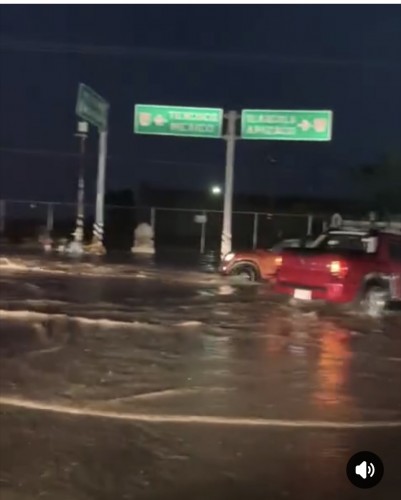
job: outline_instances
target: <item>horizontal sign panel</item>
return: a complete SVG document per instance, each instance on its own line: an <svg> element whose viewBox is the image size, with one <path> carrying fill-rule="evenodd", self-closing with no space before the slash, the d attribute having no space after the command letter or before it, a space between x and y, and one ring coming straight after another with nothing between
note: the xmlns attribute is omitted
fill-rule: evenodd
<svg viewBox="0 0 401 500"><path fill-rule="evenodd" d="M181 136L208 138L220 138L222 134L223 110L215 108L201 108L151 105L136 105L134 116L134 133L143 134Z"/></svg>
<svg viewBox="0 0 401 500"><path fill-rule="evenodd" d="M330 141L332 134L332 112L328 110L265 110L243 110L241 122L241 136L243 139L266 140L307 141Z"/></svg>

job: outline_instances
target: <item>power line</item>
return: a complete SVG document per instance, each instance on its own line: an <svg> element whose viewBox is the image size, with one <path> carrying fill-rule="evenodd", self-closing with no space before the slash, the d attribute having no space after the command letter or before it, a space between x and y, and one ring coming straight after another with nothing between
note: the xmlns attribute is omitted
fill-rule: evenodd
<svg viewBox="0 0 401 500"><path fill-rule="evenodd" d="M367 59L354 59L319 57L307 57L235 52L216 52L167 49L108 45L102 45L67 43L48 42L8 39L3 37L0 41L0 50L15 52L25 52L57 54L70 54L92 56L133 57L151 59L181 59L194 61L205 60L219 62L226 62L246 64L266 62L276 64L309 65L343 67L366 67L396 70L400 69L399 63L389 60Z"/></svg>
<svg viewBox="0 0 401 500"><path fill-rule="evenodd" d="M207 168L222 169L224 165L215 163L203 162L190 162L182 160L165 160L148 158L136 158L134 163L138 164L176 166L202 168ZM21 148L12 148L0 147L0 153L5 152L15 154L60 157L65 157L78 158L80 153L74 153L50 150L40 150ZM279 171L279 178L286 178L293 175L296 171L296 167L281 166L279 170L270 170L270 174L276 176ZM119 156L109 155L107 159L110 163L122 163L131 161L125 156ZM331 171L325 170L325 172L318 175L331 181L333 178L337 178L339 175L338 171ZM87 154L87 157L94 158L96 155ZM236 166L241 169L241 164Z"/></svg>
<svg viewBox="0 0 401 500"><path fill-rule="evenodd" d="M51 150L37 149L15 148L0 147L0 152L14 154L28 155L45 156L71 157L78 157L80 153L57 151Z"/></svg>
<svg viewBox="0 0 401 500"><path fill-rule="evenodd" d="M0 152L14 154L39 156L68 157L76 158L80 156L80 153L69 152L44 149L11 148L5 147L0 147ZM182 160L163 160L155 159L137 158L134 160L138 163L156 164L165 165L181 165L197 167L211 167L220 168L222 164L217 164L197 162L190 162ZM129 161L126 156L120 156L108 155L107 160L113 162L118 162L120 163ZM86 157L94 157L95 155L86 153Z"/></svg>

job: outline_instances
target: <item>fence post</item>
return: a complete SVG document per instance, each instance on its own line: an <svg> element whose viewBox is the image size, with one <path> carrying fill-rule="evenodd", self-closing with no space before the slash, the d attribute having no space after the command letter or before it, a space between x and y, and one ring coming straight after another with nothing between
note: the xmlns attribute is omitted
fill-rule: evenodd
<svg viewBox="0 0 401 500"><path fill-rule="evenodd" d="M4 200L0 200L0 235L4 235L5 231L5 227L6 211L6 201Z"/></svg>
<svg viewBox="0 0 401 500"><path fill-rule="evenodd" d="M207 215L206 211L203 211L203 216L206 218L204 222L201 223L201 234L200 249L200 253L204 255L205 249L206 229L207 219Z"/></svg>
<svg viewBox="0 0 401 500"><path fill-rule="evenodd" d="M254 213L253 230L253 249L255 249L257 248L258 238L258 213Z"/></svg>
<svg viewBox="0 0 401 500"><path fill-rule="evenodd" d="M152 228L153 234L155 234L156 215L156 209L155 207L151 207L150 220L150 224Z"/></svg>
<svg viewBox="0 0 401 500"><path fill-rule="evenodd" d="M308 215L307 222L307 236L311 236L313 231L313 215Z"/></svg>
<svg viewBox="0 0 401 500"><path fill-rule="evenodd" d="M48 234L51 235L49 234L53 231L54 223L54 212L53 203L48 203L47 206L47 219L46 226Z"/></svg>

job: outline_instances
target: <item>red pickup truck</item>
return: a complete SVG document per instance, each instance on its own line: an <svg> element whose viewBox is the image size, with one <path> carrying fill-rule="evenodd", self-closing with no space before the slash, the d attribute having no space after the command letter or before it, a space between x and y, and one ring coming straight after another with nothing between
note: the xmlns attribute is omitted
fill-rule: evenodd
<svg viewBox="0 0 401 500"><path fill-rule="evenodd" d="M311 248L285 250L277 263L278 267L274 288L276 292L289 295L302 301L320 300L341 304L354 303L370 316L379 317L392 301L401 301L401 232L397 230L343 230L330 230L317 239Z"/></svg>

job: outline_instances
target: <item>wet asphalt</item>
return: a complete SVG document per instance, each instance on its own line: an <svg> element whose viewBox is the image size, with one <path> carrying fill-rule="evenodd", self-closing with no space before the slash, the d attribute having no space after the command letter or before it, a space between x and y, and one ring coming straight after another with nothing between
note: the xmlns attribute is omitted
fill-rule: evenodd
<svg viewBox="0 0 401 500"><path fill-rule="evenodd" d="M212 274L142 265L57 262L49 263L25 258L0 265L0 500L51 499L249 499L399 499L401 492L401 320L396 314L376 323L354 314L324 309L300 309L273 295L268 286L230 282ZM362 450L371 450L383 458L385 473L381 484L370 490L357 489L346 479L345 468L350 455Z"/></svg>

